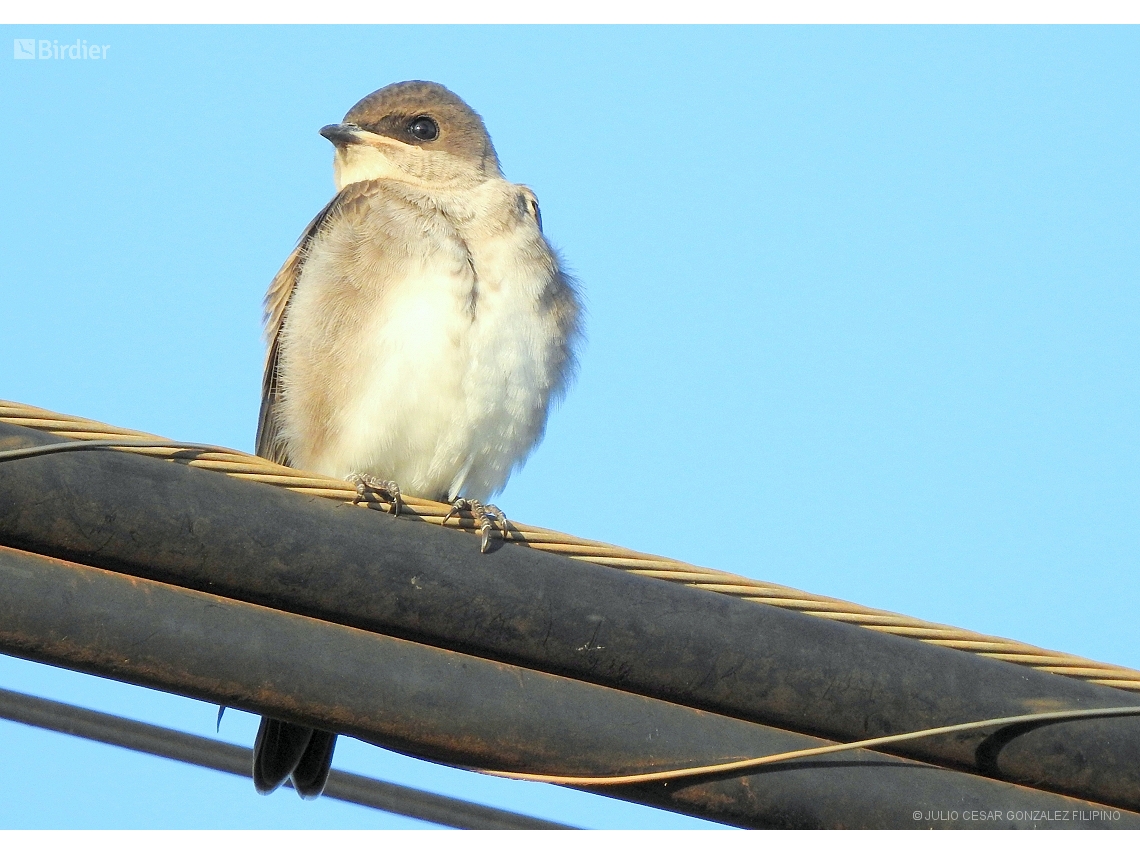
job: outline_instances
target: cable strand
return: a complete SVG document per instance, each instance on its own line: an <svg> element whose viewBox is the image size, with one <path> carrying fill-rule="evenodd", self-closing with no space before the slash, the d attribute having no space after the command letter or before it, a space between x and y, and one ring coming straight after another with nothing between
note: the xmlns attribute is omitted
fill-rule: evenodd
<svg viewBox="0 0 1140 855"><path fill-rule="evenodd" d="M1089 710L1073 710L1019 715L975 721L856 741L785 752L759 757L680 769L612 776L571 776L475 769L470 769L487 775L525 781L573 786L609 786L663 782L714 774L745 770L778 763L886 745L947 734L993 727L1000 728L1020 724L1083 720L1140 715L1140 707L1117 707Z"/></svg>

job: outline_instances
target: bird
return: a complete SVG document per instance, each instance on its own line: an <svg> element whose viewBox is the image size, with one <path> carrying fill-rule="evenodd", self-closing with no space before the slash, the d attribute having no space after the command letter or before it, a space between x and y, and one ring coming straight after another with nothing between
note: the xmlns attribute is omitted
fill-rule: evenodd
<svg viewBox="0 0 1140 855"><path fill-rule="evenodd" d="M362 98L340 122L319 129L333 145L335 195L310 223L270 284L265 302L267 350L256 444L259 457L356 483L358 501L373 493L384 495L398 516L403 493L452 503L451 514L467 508L476 520L484 553L492 534L505 535L507 519L490 501L542 438L552 404L563 396L575 373L584 315L578 285L544 235L537 197L528 187L507 181L483 119L464 100L439 83L415 80L388 85ZM317 798L328 780L336 734L264 717L255 742L253 777L257 791L268 794L289 779L302 798Z"/></svg>

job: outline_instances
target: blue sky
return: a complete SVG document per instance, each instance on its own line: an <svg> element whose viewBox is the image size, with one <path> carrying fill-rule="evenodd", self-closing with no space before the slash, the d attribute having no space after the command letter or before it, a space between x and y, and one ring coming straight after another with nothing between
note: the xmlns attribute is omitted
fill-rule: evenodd
<svg viewBox="0 0 1140 855"><path fill-rule="evenodd" d="M1134 28L190 27L2 27L5 38L110 44L105 60L0 60L0 99L7 131L0 139L0 397L175 437L252 450L263 356L259 307L266 286L303 227L332 194L330 145L316 133L367 93L397 79L432 79L448 85L484 115L508 177L537 191L546 230L582 283L590 315L578 382L552 419L545 441L498 502L513 518L786 585L1139 668L1135 613L1140 497L1140 347L1140 31ZM238 779L0 722L0 764L22 772L0 787L0 827L416 827L414 822L282 792L264 799ZM590 827L699 827L699 822L576 792L455 772L344 740L336 758L341 768ZM0 685L210 735L213 706L0 657ZM257 720L231 712L220 737L250 744Z"/></svg>

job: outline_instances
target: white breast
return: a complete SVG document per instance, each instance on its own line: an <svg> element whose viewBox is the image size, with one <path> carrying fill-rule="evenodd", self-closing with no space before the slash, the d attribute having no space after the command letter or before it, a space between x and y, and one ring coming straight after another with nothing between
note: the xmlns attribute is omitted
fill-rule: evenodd
<svg viewBox="0 0 1140 855"><path fill-rule="evenodd" d="M410 495L451 499L458 495L486 500L500 489L542 435L550 394L566 370L564 345L545 294L558 269L534 221L518 215L515 195L498 192L470 199L472 216L459 220L426 209L410 209L398 199L380 199L363 219L335 223L312 244L289 307L281 337L282 421L290 456L297 466L339 477L361 472L396 481Z"/></svg>

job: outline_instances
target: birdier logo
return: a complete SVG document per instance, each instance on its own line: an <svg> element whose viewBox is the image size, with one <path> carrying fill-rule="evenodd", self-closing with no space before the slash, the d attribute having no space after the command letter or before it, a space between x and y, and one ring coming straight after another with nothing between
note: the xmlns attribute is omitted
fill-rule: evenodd
<svg viewBox="0 0 1140 855"><path fill-rule="evenodd" d="M58 40L36 39L24 39L16 38L14 42L14 59L67 60L102 60L107 58L110 45L100 44L90 44L84 39L76 39L74 43L60 44Z"/></svg>

